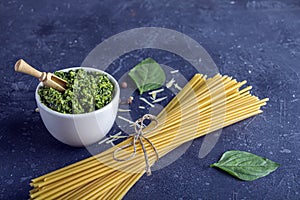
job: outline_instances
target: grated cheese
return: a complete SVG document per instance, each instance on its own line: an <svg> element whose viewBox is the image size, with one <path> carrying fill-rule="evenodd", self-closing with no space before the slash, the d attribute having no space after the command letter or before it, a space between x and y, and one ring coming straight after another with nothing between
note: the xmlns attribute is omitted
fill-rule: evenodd
<svg viewBox="0 0 300 200"><path fill-rule="evenodd" d="M143 106L139 106L140 109L145 109L145 107Z"/></svg>
<svg viewBox="0 0 300 200"><path fill-rule="evenodd" d="M174 70L169 72L171 73L172 74L179 72L179 70Z"/></svg>

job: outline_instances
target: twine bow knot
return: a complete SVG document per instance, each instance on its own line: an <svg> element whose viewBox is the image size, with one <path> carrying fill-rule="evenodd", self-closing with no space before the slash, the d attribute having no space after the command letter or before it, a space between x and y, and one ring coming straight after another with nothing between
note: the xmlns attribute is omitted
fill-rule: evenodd
<svg viewBox="0 0 300 200"><path fill-rule="evenodd" d="M158 122L155 116L150 114L145 114L143 117L135 121L133 125L135 130L135 133L129 135L128 137L133 137L133 141L130 143L119 148L115 150L113 156L114 160L119 161L127 161L135 157L137 149L136 145L137 145L138 140L141 145L144 155L146 165L146 169L145 169L148 176L152 175L151 174L151 171L148 157L146 149L143 140L147 141L150 144L154 151L156 155L156 160L160 159L159 158L158 152L153 144L148 138L144 136L144 134L150 132L156 128L157 128L158 124ZM125 149L130 146L133 146L133 153L128 157L124 159L121 159L117 158L116 154L120 151ZM147 127L144 123L145 120L150 120L151 122L155 122L155 126L147 131L142 131Z"/></svg>

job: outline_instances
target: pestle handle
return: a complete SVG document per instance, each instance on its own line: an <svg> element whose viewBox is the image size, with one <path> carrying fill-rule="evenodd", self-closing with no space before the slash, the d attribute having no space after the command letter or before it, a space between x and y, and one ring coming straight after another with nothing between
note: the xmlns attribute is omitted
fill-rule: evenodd
<svg viewBox="0 0 300 200"><path fill-rule="evenodd" d="M17 61L15 65L15 71L17 72L21 72L26 74L31 75L37 78L41 79L43 77L43 73L37 70L31 66L22 59L21 59Z"/></svg>

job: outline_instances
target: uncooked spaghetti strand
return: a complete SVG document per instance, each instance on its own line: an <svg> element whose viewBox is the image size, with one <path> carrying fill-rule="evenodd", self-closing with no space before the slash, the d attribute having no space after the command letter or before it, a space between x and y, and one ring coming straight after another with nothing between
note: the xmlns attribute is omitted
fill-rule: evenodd
<svg viewBox="0 0 300 200"><path fill-rule="evenodd" d="M128 163L127 161L126 164ZM141 159L140 158L140 160L141 160Z"/></svg>
<svg viewBox="0 0 300 200"><path fill-rule="evenodd" d="M102 179L102 177L91 181L86 184L82 185L75 189L67 192L66 191L65 195L59 197L60 199L65 200L71 200L76 199L78 195L88 191L93 190L93 188L98 186L98 181Z"/></svg>
<svg viewBox="0 0 300 200"><path fill-rule="evenodd" d="M183 133L186 133L182 131L179 133L184 136L191 138L190 135L187 135L187 136ZM157 149L160 149L158 145L159 144L154 143L157 141L153 141L154 145L157 146ZM210 124L208 124L206 128L209 128L210 126ZM165 137L163 141L162 139L163 142L167 140L166 139ZM250 115L252 115L253 112L251 111ZM173 141L171 142L177 143L178 141L173 142L175 141ZM217 127L218 129L222 127L218 127ZM160 135L165 135L163 133ZM257 114L259 113L255 113L253 114ZM187 131L190 132L190 130ZM223 127L225 126L221 126Z"/></svg>
<svg viewBox="0 0 300 200"><path fill-rule="evenodd" d="M85 188L83 188L83 190L73 193L68 199L72 199L77 198L80 196L78 195L84 196L84 195L89 193L99 186L103 181L104 178L105 180L105 177L102 177L100 178L98 178L88 184L87 184ZM105 193L109 193L110 191L109 187L108 189L104 190L105 189L102 189L100 194ZM106 178L110 178L108 177L106 177ZM107 176L109 176L108 174Z"/></svg>
<svg viewBox="0 0 300 200"><path fill-rule="evenodd" d="M98 174L99 178L102 172L103 173L106 171L104 170L105 171L97 172L98 171L89 174L83 177L78 178L75 180L74 179L72 176L70 181L62 186L60 187L63 188L67 187L71 185L75 182L76 183L81 181L85 181L83 180L86 179L90 177L96 176ZM45 193L47 186L45 186L45 189L35 193L36 194L30 195L33 197L37 196L42 193ZM53 187L49 186L51 187L47 187L54 190L50 191L53 193L54 193L59 189L55 188L57 189L53 189ZM112 170L114 169L111 169L107 168L106 170L114 171ZM58 184L61 184L61 181L58 181ZM48 185L47 181L46 182Z"/></svg>
<svg viewBox="0 0 300 200"><path fill-rule="evenodd" d="M210 105L204 106L199 106L199 113L202 115L206 113L209 109L213 108L213 111L219 108L219 107L223 108L227 107L227 105L233 101L237 101L233 103L235 104L239 104L239 102L242 98L247 99L245 98L251 98L245 91L242 95L234 94L230 96L226 97L226 99L211 103ZM192 109L193 107L189 109L191 111L189 112L194 112L194 109ZM246 97L244 96L249 96L247 97ZM226 105L226 106L224 105L225 103Z"/></svg>
<svg viewBox="0 0 300 200"><path fill-rule="evenodd" d="M119 197L122 198L127 192L128 191L124 191L122 196ZM137 181L133 182L132 181L132 186L135 182ZM130 186L128 189L129 191ZM166 152L167 153L170 151ZM118 196L113 196L116 197ZM116 198L111 198L114 199ZM254 113L253 112L253 114L254 114ZM246 117L247 117L247 116L246 115ZM230 121L230 123L231 123L231 122ZM184 143L184 142L183 141L183 143Z"/></svg>
<svg viewBox="0 0 300 200"><path fill-rule="evenodd" d="M59 174L69 170L70 169L76 168L80 168L83 166L91 166L89 165L93 162L98 162L99 157L107 156L108 155L112 153L108 151L104 151L99 154L95 155L85 159L69 165L60 169L54 171L50 173L48 173L37 178L33 179L32 178L32 183L38 182L42 182L44 178L46 181L48 177L52 177L57 175L59 176L61 176L57 174Z"/></svg>
<svg viewBox="0 0 300 200"><path fill-rule="evenodd" d="M168 116L168 119L172 119L172 120L174 123L176 119L179 118L183 121L186 119L189 119L191 114L198 114L202 116L202 115L206 114L213 105L208 105L210 106L204 106L202 109L202 107L197 110L192 109L191 108L189 112L184 113L185 115L185 117L181 116L181 114L180 112L176 112L176 114L174 110L174 115L171 117ZM228 104L227 107L224 107L224 103L220 103L222 104L220 105L217 104L214 108L213 112L220 107L224 110L224 109L228 109ZM164 121L162 125L164 129L169 128L167 127L172 126L172 124L170 124L166 125L166 120L162 120ZM238 98L240 97L236 97L235 100L238 101ZM250 99L249 99L248 103L251 101L249 100L254 101ZM226 101L225 102L227 105ZM160 120L159 118L158 120ZM159 128L158 130L160 130Z"/></svg>
<svg viewBox="0 0 300 200"><path fill-rule="evenodd" d="M96 199L102 200L103 199L109 200L110 199L109 196L113 195L111 194L117 191L123 184L124 183L120 183L120 184L115 186L109 190L108 190L104 192L101 191L101 192L97 194L90 198L91 200ZM129 179L125 180L126 181Z"/></svg>
<svg viewBox="0 0 300 200"><path fill-rule="evenodd" d="M61 173L65 173L64 172L69 170L70 169L76 168L80 168L84 165L89 166L93 161L97 161L97 157L106 155L105 154L105 153L109 154L110 153L105 151L100 154L93 156L69 165L60 169L56 170L52 172L41 176L37 178L31 180L33 184L39 182L43 182L44 178L46 181L48 177L52 177L56 175L59 176L60 176Z"/></svg>
<svg viewBox="0 0 300 200"><path fill-rule="evenodd" d="M95 189L99 187L99 185L104 181L102 180L106 177L100 177L102 178L98 178L88 184L88 188L84 189L86 190L81 191L78 193L74 193L70 198L70 200L74 199L77 198L75 199L80 199L80 198L85 196L85 195L90 193L90 192L95 190ZM100 192L104 193L108 192L108 189L104 190L104 189ZM111 174L107 175L107 178L109 175Z"/></svg>
<svg viewBox="0 0 300 200"><path fill-rule="evenodd" d="M174 113L178 112L184 109L187 109L187 110L191 108L195 108L195 105L194 104L196 104L200 102L202 100L200 99L199 98L198 102L196 102L192 105L188 105L188 108L185 107L187 106L183 105L182 106L178 108L173 111L170 111L174 114L173 115L175 115ZM236 86L232 88L236 88L239 87L243 84L245 83L240 83L236 85L234 85ZM204 101L205 104L206 102L206 104L210 102L208 101ZM172 113L171 116L167 116L171 118L172 118L172 116L173 118ZM208 97L208 95L204 96L207 97ZM157 115L160 116L162 115ZM198 106L200 106L199 104ZM158 118L159 120L159 117Z"/></svg>
<svg viewBox="0 0 300 200"><path fill-rule="evenodd" d="M33 183L41 181L46 178L53 175L61 173L75 167L82 166L80 165L85 164L89 165L90 161L92 161L96 159L99 155L95 155L77 162L74 163L64 167L56 170L52 172L46 174L31 180L32 182ZM102 155L104 155L103 153Z"/></svg>
<svg viewBox="0 0 300 200"><path fill-rule="evenodd" d="M197 102L202 102L202 106L203 104L204 103L208 104L212 101L218 101L220 99L225 99L226 96L224 92L222 92L223 89L221 85L220 87L213 89L212 89L208 92L204 94L199 94L197 97ZM240 87L246 83L244 82L237 83L229 82L227 83L229 87L228 87L227 91L232 91ZM218 95L213 95L212 97L212 94L216 94Z"/></svg>
<svg viewBox="0 0 300 200"><path fill-rule="evenodd" d="M222 82L222 80L224 80L228 77L221 77L218 73L217 75L210 79L205 82L206 81L202 79L198 82L191 88L185 88L181 91L184 92L185 92L185 96L183 96L177 95L175 99L174 97L168 105L167 105L165 110L170 110L168 106L169 104L172 105L174 99L175 102L176 100L176 104L181 103L186 99L190 99L190 98L192 94L193 98L195 97L195 93L200 91L201 92L206 92L204 91L208 90L207 83L208 85L211 81L212 83L211 88L215 88L214 87ZM159 114L158 117L160 116Z"/></svg>
<svg viewBox="0 0 300 200"><path fill-rule="evenodd" d="M86 185L88 184L84 185L83 185L71 191L67 192L64 194L56 198L56 200L71 200L71 199L73 195L74 194L79 193L81 191L85 190L87 186Z"/></svg>
<svg viewBox="0 0 300 200"><path fill-rule="evenodd" d="M175 138L177 139L171 143L174 144L170 146L170 144L161 144L159 145L155 144L157 147L157 149L162 150L165 148L167 148L169 153L172 149L190 140L204 135L208 133L209 132L205 131L201 130L203 131L197 131L201 133L201 134L196 135L191 135L193 136L186 134L181 134L186 137L179 138ZM223 125L222 127L224 127L241 120L255 115L261 113L260 109L259 111L253 112L238 117L233 117L230 121L226 121ZM212 129L210 129L210 132L213 131L220 129L220 127L216 127ZM188 130L184 132L187 133L189 133L189 130ZM164 154L162 156L160 152L160 154L161 158ZM206 127L205 129L207 129ZM164 146L161 146L162 145Z"/></svg>
<svg viewBox="0 0 300 200"><path fill-rule="evenodd" d="M197 74L192 77L192 78L182 90L169 102L165 108L167 110L169 110L173 108L177 103L179 98L182 99L189 91L190 93L191 88L194 88L196 83L197 84L204 82L205 77L201 74Z"/></svg>
<svg viewBox="0 0 300 200"><path fill-rule="evenodd" d="M72 175L79 172L88 170L91 168L96 167L100 165L103 165L103 163L99 162L101 160L99 160L100 158L93 160L88 163L83 165L79 165L78 167L71 169L66 170L66 172L64 171L60 173L51 176L47 176L45 179L46 182L51 183L49 182L54 182L60 179L60 178L64 178ZM108 157L110 157L112 150L110 149L109 151L105 151L99 154L99 155L103 155L104 153L107 155L105 155L101 158L104 159ZM43 186L43 184L39 184L42 186Z"/></svg>
<svg viewBox="0 0 300 200"><path fill-rule="evenodd" d="M132 186L128 187L126 191L124 191L120 197L120 199L125 195L130 188ZM136 181L132 182L132 185L136 184L135 183L138 179ZM164 155L170 152L168 150L167 153L166 151ZM256 115L256 113L252 113L251 115ZM234 122L229 122L228 126L229 125ZM250 116L245 116L246 118ZM237 122L239 120L238 118ZM175 145L174 148L176 148ZM181 144L180 143L180 145L181 145Z"/></svg>
<svg viewBox="0 0 300 200"><path fill-rule="evenodd" d="M40 199L51 198L51 199L56 198L67 192L72 190L84 184L86 184L102 176L94 176L89 178L83 177L83 178L79 180L77 179L76 183L72 183L63 185L58 188L54 189L50 191L45 191L45 192L38 195L34 194L31 195L32 198ZM111 178L117 177L121 180L122 175L117 176L109 177L109 179L103 180L103 183L105 183L108 181L112 181ZM136 165L138 166L132 167L134 171L136 168L137 172L139 168L140 170L140 165ZM116 173L115 171L111 173ZM126 162L123 164L127 164ZM143 163L140 164L143 165ZM114 179L113 181L115 181Z"/></svg>
<svg viewBox="0 0 300 200"><path fill-rule="evenodd" d="M210 123L208 122L210 122L209 119L207 123L203 123L202 122L201 127L204 127L204 125L208 127L205 128L209 128L210 127ZM182 138L185 134L183 133L184 129L180 129L181 133L180 131L180 135ZM152 140L155 146L156 145L156 141L155 138L151 138L151 142ZM191 131L195 130L195 128L190 128L187 133L189 133ZM255 113L256 112L256 108L254 109L255 111L253 112L254 111L249 111L250 115L251 113ZM239 117L239 115L237 114L235 115L233 116L235 117ZM169 139L165 138L164 137L164 141L166 141ZM217 127L219 128L223 127L222 125L221 127ZM220 120L221 123L223 120ZM185 129L187 129L186 127ZM174 129L173 131L175 131ZM158 134L160 134L159 132ZM172 138L171 136L170 138ZM223 123L224 125L224 122Z"/></svg>
<svg viewBox="0 0 300 200"><path fill-rule="evenodd" d="M239 121L239 119L236 120ZM134 184L134 183L133 182L133 184ZM126 192L125 191L125 193L126 193Z"/></svg>
<svg viewBox="0 0 300 200"><path fill-rule="evenodd" d="M206 109L206 107L200 107L200 109L199 107L200 111L196 113L200 113L202 116L203 111L207 110ZM175 118L173 117L177 117L179 116L178 115L180 112L175 113L177 114L173 114L176 115L178 116L168 117L170 118L168 119L172 119L172 122ZM221 106L217 104L216 108L213 110L215 110L220 107L223 109L224 109L224 107L221 103ZM190 109L189 113L184 113L186 114L195 113L194 109ZM235 97L234 96L234 100L238 101L238 98L240 98L240 97ZM250 98L252 97L247 97L245 98L241 96L241 100L242 99L245 99ZM228 105L231 105L228 103L226 103L228 109Z"/></svg>
<svg viewBox="0 0 300 200"><path fill-rule="evenodd" d="M130 177L129 176L129 180L127 184L125 185L120 187L118 192L117 193L113 193L110 197L109 195L109 199L115 200L118 199L116 200L121 200L123 197L134 184L146 173L144 172L136 174L135 174Z"/></svg>
<svg viewBox="0 0 300 200"><path fill-rule="evenodd" d="M163 141L167 138L163 138L165 139L160 141ZM160 135L165 135L163 133ZM157 146L157 144L154 145ZM153 143L155 142L154 140Z"/></svg>
<svg viewBox="0 0 300 200"><path fill-rule="evenodd" d="M109 190L110 191L104 193L102 192L91 197L91 200L94 199L101 199L114 200L121 199L120 197L120 193L124 193L122 192L127 191L132 187L133 184L139 180L144 173L145 172L140 172L142 173L138 173L132 174L125 180L121 183L120 184L115 186Z"/></svg>
<svg viewBox="0 0 300 200"><path fill-rule="evenodd" d="M97 171L95 168L94 172L90 173L87 175L81 177L74 180L74 179L72 176L68 183L62 184L62 181L59 181L57 186L55 187L52 186L48 187L48 188L52 190L48 192L48 193L52 194L57 192L59 189L57 188L65 188L70 187L75 185L79 186L82 183L87 183L86 180L92 180L100 177L110 173L113 173L115 169L106 167L104 170L100 171ZM45 186L45 189L37 192L36 193L31 195L31 197L35 197L48 191L47 188L47 186ZM128 165L134 162L135 161L130 161L125 164ZM63 182L65 182L64 180Z"/></svg>
<svg viewBox="0 0 300 200"><path fill-rule="evenodd" d="M159 131L161 131L167 129L171 127L177 123L177 120L181 120L179 121L183 122L188 120L192 122L192 120L197 121L197 118L198 120L200 116L197 116L198 114L202 116L202 115L201 111L199 114L197 111L195 112L190 111L191 115L187 115L187 113L185 116L177 115L177 116L172 118L168 118L169 120L164 122L163 127L159 129L155 130L154 131L154 132ZM191 119L190 120L191 116L195 116L194 118L196 119ZM223 110L225 109L222 106L221 108L217 108ZM251 102L246 102L249 103ZM228 109L227 107L226 109Z"/></svg>
<svg viewBox="0 0 300 200"><path fill-rule="evenodd" d="M59 183L63 184L66 183L67 183L70 181L70 177L72 177L72 179L79 178L94 171L99 170L101 167L101 165L98 160L98 163L91 163L91 167L88 168L84 167L80 170L70 170L70 171L66 173L60 174L60 176L50 177L48 177L45 181L38 184L39 185L35 184L39 187L43 187L52 183L54 183L62 179L64 179L64 181ZM51 187L55 187L55 184L54 186Z"/></svg>
<svg viewBox="0 0 300 200"><path fill-rule="evenodd" d="M46 181L43 182L38 185L36 183L36 186L40 186L41 187L45 185L45 182L48 183L54 182L61 179L61 178L65 178L74 174L75 174L79 173L83 171L87 171L91 168L96 167L100 167L99 164L102 167L106 167L104 165L106 164L106 160L108 160L111 158L112 152L115 150L111 148L110 150L109 148L108 154L106 151L104 152L106 156L103 156L101 159L99 158L95 160L90 164L92 166L86 165L88 166L77 166L80 168L72 169L66 173L61 173L51 177L52 176L47 177Z"/></svg>
<svg viewBox="0 0 300 200"><path fill-rule="evenodd" d="M157 145L157 149L159 149L158 145L162 144L161 143L166 143L170 142L169 140L171 139L172 142L174 142L174 140L181 140L181 138L192 137L191 135L190 137L188 133L195 132L195 128L193 127L186 127L178 130L181 132L177 134L179 135L174 135L175 133L172 135L173 137L164 138L163 142L161 142L160 144L156 144L159 143L154 139L156 138L151 138L151 140L156 147ZM211 127L209 121L207 121L207 122L200 125L202 126L197 129L198 133L201 129L205 129L210 128L210 130L213 130L209 127ZM217 127L219 129L225 126L226 126L227 122L228 121L220 120L222 126L214 126ZM239 118L244 115L237 114L232 117L233 118ZM255 111L249 111L250 116L252 113L257 114L259 114ZM172 130L175 131L176 133L176 130ZM230 117L229 119L231 120ZM164 134L163 132L162 134ZM157 140L159 140L158 138ZM188 134L185 134L186 133ZM176 144L176 141L175 142Z"/></svg>
<svg viewBox="0 0 300 200"><path fill-rule="evenodd" d="M189 140L194 140L192 139L188 139L185 141L180 141L183 143L177 144L173 143L170 147L169 145L168 147L165 151L161 151L160 156L164 157L162 156L164 156L174 149L175 149L186 142L191 141ZM199 137L203 136L211 132L202 132L201 135L197 136L196 135L194 139L198 138ZM249 117L257 115L253 113L252 113L248 115L250 116ZM229 125L233 124L234 123L230 122ZM217 128L216 130L212 130L214 131L218 130Z"/></svg>
<svg viewBox="0 0 300 200"><path fill-rule="evenodd" d="M206 125L211 126L211 123L218 124L220 124L225 121L216 117L216 119L209 119L209 118L201 120L200 128ZM183 134L182 131L187 127L190 127L186 124L182 127L186 127L185 128L180 128L177 126L172 129L163 131L157 133L158 135L163 134L165 134L167 132L174 132L175 130L179 130L181 131L180 136L184 135ZM159 137L150 137L152 138L148 138L156 145L157 140L159 140ZM177 135L172 134L172 135L165 136L164 139L166 141L169 139L167 138L172 138L176 136ZM250 108L251 110L248 112L253 112L254 109L255 112L258 108ZM189 131L190 131L197 129L192 126L192 127ZM196 123L198 122L194 122L192 123ZM262 105L264 104L263 102Z"/></svg>
<svg viewBox="0 0 300 200"><path fill-rule="evenodd" d="M204 83L197 89L198 88L193 88L192 92L190 92L186 99L180 99L180 103L184 103L184 102L188 103L191 101L189 100L195 99L196 101L200 101L206 98L211 95L211 91L218 89L220 90L220 88L224 90L224 85L229 84L235 84L226 77L220 77L216 76L215 78L214 76L212 83L208 82ZM183 106L181 105L180 105L181 107ZM199 98L201 99L198 99Z"/></svg>
<svg viewBox="0 0 300 200"><path fill-rule="evenodd" d="M186 142L204 135L208 133L206 132L202 132L201 135L195 135L192 139L191 137L187 137L184 141L184 139L179 140L179 142L178 143L174 142L173 141L172 145L168 144L169 145L164 145L164 147L162 146L158 147L162 150L162 152L160 156L163 156L168 153L182 144ZM224 123L224 127L236 122L237 121L244 119L257 114L261 112L262 111L255 113L250 113L250 114L246 116L242 116L241 118L237 119L232 119L234 120L236 121L230 121L225 124ZM217 130L220 128L215 128L217 129L210 130L213 131Z"/></svg>
<svg viewBox="0 0 300 200"><path fill-rule="evenodd" d="M193 135L193 137L183 137L178 140L175 141L170 144L166 144L163 146L158 147L158 149L161 149L159 155L162 157L173 149L177 148L179 146L184 143L194 139L200 137L209 133L220 129L220 127L217 127L210 129L209 132L205 131L198 131L198 134ZM235 123L242 120L253 116L258 114L262 112L262 111L259 110L259 111L249 113L238 118L234 118L230 120L225 122L222 126L223 127L225 127ZM163 151L165 150L162 148L166 148L167 150ZM177 141L178 143L175 142Z"/></svg>
<svg viewBox="0 0 300 200"><path fill-rule="evenodd" d="M83 196L80 196L80 198L85 199L89 199L92 196L101 191L105 188L111 188L117 185L127 179L131 174L132 173L125 173L121 171L114 171L116 172L112 173L110 178L108 179L110 180L105 180L105 183L100 185L96 189L92 191L88 194L84 196L84 198L81 197ZM141 162L137 164L136 169L137 170L132 170L131 168L132 171L141 172L144 168L141 167L146 165L142 162ZM111 178L111 177L115 177L116 178Z"/></svg>
<svg viewBox="0 0 300 200"><path fill-rule="evenodd" d="M75 172L73 171L68 172L68 174L60 174L61 176L60 178L65 178L70 176L74 174L81 173L79 172L85 171L85 173L89 173L98 169L92 169L92 171L86 171L86 169L84 169L80 171L76 170ZM99 167L107 167L104 165L108 165L107 164L113 167L111 163L107 163L106 160L110 160L112 156L112 153L110 153L108 158L107 158L103 160L97 160L98 164L97 162L98 165L103 165ZM52 177L48 177L47 181L43 182L45 183L40 186L42 186L46 184L48 184L55 181L60 180L60 179L56 177L55 178L55 179L50 178ZM117 163L112 160L115 164L116 165L118 165L118 163ZM100 166L95 166L98 167ZM80 174L83 175L85 174ZM112 150L111 152L113 152Z"/></svg>
<svg viewBox="0 0 300 200"><path fill-rule="evenodd" d="M92 160L93 158L94 157L90 157L85 159L74 163L62 168L46 174L38 177L34 179L33 179L30 181L35 182L42 181L45 177L59 173L63 171L67 170L76 166L78 166L84 163L86 163Z"/></svg>
<svg viewBox="0 0 300 200"><path fill-rule="evenodd" d="M107 188L101 188L98 186L102 184L100 183L103 182L103 179L98 179L98 185L96 185L88 191L84 191L86 192L79 195L81 196L76 196L76 198L81 199L90 199L88 200L96 199L94 198L103 194L107 194L105 196L109 194L111 192L112 188L117 187L121 184L119 183L115 183L110 185L109 184ZM126 175L124 172L123 175ZM117 176L116 179L118 179Z"/></svg>

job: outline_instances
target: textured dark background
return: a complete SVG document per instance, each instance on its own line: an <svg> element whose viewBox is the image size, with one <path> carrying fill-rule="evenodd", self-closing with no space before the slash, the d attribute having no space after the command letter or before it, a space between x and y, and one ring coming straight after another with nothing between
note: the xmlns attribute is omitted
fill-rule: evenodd
<svg viewBox="0 0 300 200"><path fill-rule="evenodd" d="M90 1L79 0L59 1L0 1L0 87L0 199L27 199L30 179L90 156L85 149L71 148L55 140L46 130L38 113L34 113L35 108L34 91L38 81L31 77L15 73L12 68L16 60L22 57L34 66L39 66L48 71L53 71L64 67L80 65L90 51L105 39L122 31L143 26L155 26L173 29L188 35L203 45L218 66L221 73L231 75L240 80L247 79L249 84L253 86L253 93L260 97L270 97L270 102L264 108L264 113L258 116L225 128L218 143L211 153L203 159L197 158L202 139L195 140L186 153L174 163L148 177L144 176L126 195L126 199L299 199L300 187L300 132L298 123L300 118L299 105L300 37L300 2L296 0L248 1L221 0L169 1ZM244 150L272 159L282 164L277 171L266 177L252 182L241 182L215 169L209 168L209 164L216 162L224 151L233 149ZM137 55L138 60L129 61L127 65L132 65L147 56L147 52ZM155 56L155 59L164 61L164 57Z"/></svg>

